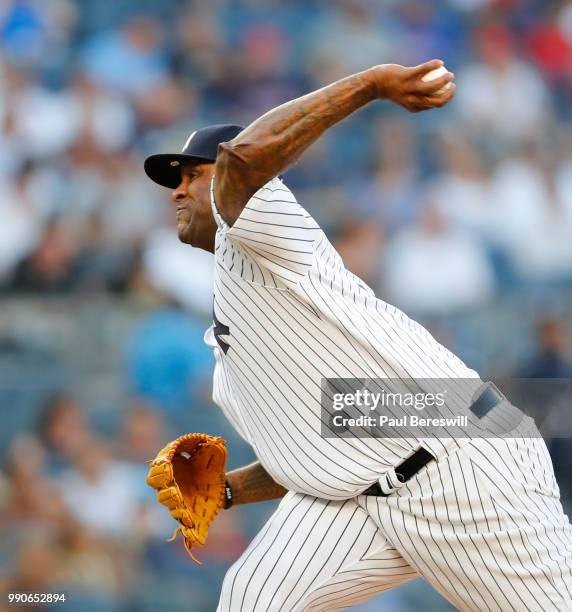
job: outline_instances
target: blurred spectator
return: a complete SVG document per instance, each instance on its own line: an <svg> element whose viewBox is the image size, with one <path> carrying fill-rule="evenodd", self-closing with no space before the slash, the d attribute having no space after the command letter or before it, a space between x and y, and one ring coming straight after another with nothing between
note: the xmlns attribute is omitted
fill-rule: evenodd
<svg viewBox="0 0 572 612"><path fill-rule="evenodd" d="M343 224L343 230L334 241L334 245L341 256L346 268L368 284L376 285L379 277L383 248L383 235L378 225L367 219L352 219Z"/></svg>
<svg viewBox="0 0 572 612"><path fill-rule="evenodd" d="M127 347L126 364L130 384L137 395L148 399L172 416L185 414L191 407L204 404L210 395L212 359L212 355L203 342L205 328L178 308L167 306L152 313L141 321L134 330Z"/></svg>
<svg viewBox="0 0 572 612"><path fill-rule="evenodd" d="M226 513L222 513L217 516L216 528L209 535L209 539L203 550L198 553L201 559L209 563L230 564L242 554L249 543L244 534L244 530L240 523L238 514Z"/></svg>
<svg viewBox="0 0 572 612"><path fill-rule="evenodd" d="M104 612L121 610L118 601L125 597L129 585L125 581L129 567L129 560L122 551L114 550L106 543L96 539L87 531L74 526L71 530L63 527L62 531L69 534L66 542L63 534L33 529L26 534L16 557L12 561L8 575L2 585L6 591L65 593L66 600L61 607L73 605L73 609L83 609L92 612Z"/></svg>
<svg viewBox="0 0 572 612"><path fill-rule="evenodd" d="M572 356L571 352L572 346L570 333L565 324L558 316L546 315L538 318L536 325L536 334L537 344L536 351L528 363L521 368L520 376L527 378L572 378Z"/></svg>
<svg viewBox="0 0 572 612"><path fill-rule="evenodd" d="M65 293L71 291L79 283L78 250L80 246L62 220L53 220L46 225L35 249L19 263L15 270L9 286L10 290L21 292Z"/></svg>
<svg viewBox="0 0 572 612"><path fill-rule="evenodd" d="M6 587L9 592L25 591L30 592L54 592L62 588L62 554L55 544L53 533L48 533L36 528L30 532L18 551L13 568L13 574L8 579Z"/></svg>
<svg viewBox="0 0 572 612"><path fill-rule="evenodd" d="M22 166L24 153L23 144L19 138L16 123L16 112L14 107L13 94L19 87L23 79L14 67L7 64L0 58L0 128L3 136L0 142L0 180L7 180L16 174Z"/></svg>
<svg viewBox="0 0 572 612"><path fill-rule="evenodd" d="M494 284L493 273L482 245L471 235L449 226L434 206L428 206L423 213L417 226L400 231L389 244L385 254L385 283L387 299L411 312L426 315L440 315L485 304L493 296Z"/></svg>
<svg viewBox="0 0 572 612"><path fill-rule="evenodd" d="M568 39L558 21L559 14L557 10L558 4L554 4L548 11L546 19L534 23L528 33L528 45L532 59L547 79L557 83L565 76L566 72L572 68L572 41Z"/></svg>
<svg viewBox="0 0 572 612"><path fill-rule="evenodd" d="M459 10L468 12L481 10L485 8L489 5L494 3L494 0L449 0L450 4Z"/></svg>
<svg viewBox="0 0 572 612"><path fill-rule="evenodd" d="M174 78L169 77L148 91L138 95L133 102L134 107L137 112L140 127L149 131L155 129L168 129L177 126L177 122L193 116L197 102L196 95L190 84ZM187 133L187 125L179 127L179 140L180 132Z"/></svg>
<svg viewBox="0 0 572 612"><path fill-rule="evenodd" d="M46 35L45 29L44 16L39 6L34 3L16 0L4 4L0 18L3 50L7 55L27 61L41 57Z"/></svg>
<svg viewBox="0 0 572 612"><path fill-rule="evenodd" d="M129 466L112 458L108 445L98 440L92 440L82 447L81 452L74 457L73 465L62 472L58 479L58 485L62 496L73 517L80 523L100 534L111 536L121 536L135 529L137 522L137 496L132 475Z"/></svg>
<svg viewBox="0 0 572 612"><path fill-rule="evenodd" d="M495 213L491 234L508 254L517 273L527 281L553 280L570 277L572 269L572 242L570 238L571 225L562 202L558 198L553 169L538 146L527 146L519 156L508 157L497 166L492 179L492 197Z"/></svg>
<svg viewBox="0 0 572 612"><path fill-rule="evenodd" d="M154 188L140 171L137 160L129 151L120 151L107 155L101 166L102 178L105 182L105 192L100 202L99 214L101 218L103 235L106 247L118 249L128 253L135 248L139 249L141 244L160 226L166 223L169 217L174 218L174 212L170 206L164 192Z"/></svg>
<svg viewBox="0 0 572 612"><path fill-rule="evenodd" d="M63 522L67 517L67 512L62 499L54 485L45 475L45 451L37 440L30 436L24 436L14 439L9 450L7 470L9 502L5 505L2 513L4 517L12 520L14 525L18 525L26 529L25 525L34 521Z"/></svg>
<svg viewBox="0 0 572 612"><path fill-rule="evenodd" d="M453 14L446 9L443 5L435 0L406 0L395 3L398 18L393 25L397 31L392 42L395 50L406 65L418 65L428 58L437 57L450 58L448 64L451 69L459 53L459 47L462 40L459 25Z"/></svg>
<svg viewBox="0 0 572 612"><path fill-rule="evenodd" d="M451 225L473 234L484 242L489 242L492 222L499 214L495 206L490 189L489 177L482 159L474 145L462 130L462 126L457 125L442 132L439 140L440 170L430 187L431 195L438 204L440 212Z"/></svg>
<svg viewBox="0 0 572 612"><path fill-rule="evenodd" d="M130 574L129 556L124 549L113 548L109 543L96 537L88 529L69 522L56 530L47 530L36 525L23 534L17 556L13 559L3 586L9 591L64 593L66 597L65 605L73 605L75 609L84 609L96 612L118 611L117 600L128 594Z"/></svg>
<svg viewBox="0 0 572 612"><path fill-rule="evenodd" d="M34 80L30 74L21 71L15 83L16 87L10 90L9 104L14 114L14 130L17 137L26 147L26 155L33 159L44 159L63 153L74 141L79 134L80 124L71 90L63 89L57 91L49 90Z"/></svg>
<svg viewBox="0 0 572 612"><path fill-rule="evenodd" d="M112 244L106 234L106 228L99 214L95 214L91 217L86 219L80 229L82 247L77 257L78 278L76 288L78 292L91 292L97 295L106 291L123 292L128 282L129 276L138 256L138 252L136 249L137 241L126 232L124 244ZM133 227L134 233L137 236L137 228ZM132 238L131 243L128 238Z"/></svg>
<svg viewBox="0 0 572 612"><path fill-rule="evenodd" d="M165 294L196 313L211 315L212 309L212 299L214 276L213 259L211 254L182 243L178 239L173 217L170 225L149 233L143 254L143 262L146 273L153 284Z"/></svg>
<svg viewBox="0 0 572 612"><path fill-rule="evenodd" d="M133 403L124 413L121 425L120 435L117 441L117 456L124 461L131 462L147 472L148 468L147 462L155 456L158 451L167 441L163 414L146 402L141 400Z"/></svg>
<svg viewBox="0 0 572 612"><path fill-rule="evenodd" d="M572 131L569 126L561 131L560 136L561 140L560 149L560 154L555 173L555 184L556 192L555 196L562 207L563 222L569 227L572 227Z"/></svg>
<svg viewBox="0 0 572 612"><path fill-rule="evenodd" d="M88 139L93 140L102 151L113 151L124 150L130 143L135 131L135 116L134 111L127 98L114 91L98 85L85 74L80 71L76 73L70 87L76 107L75 112L82 131L81 140Z"/></svg>
<svg viewBox="0 0 572 612"><path fill-rule="evenodd" d="M2 217L2 222L0 226L0 280L5 281L19 263L36 245L43 227L43 220L31 198L29 187L32 170L32 164L27 164L15 175L11 183L4 184L2 188L3 196L0 202L0 210Z"/></svg>
<svg viewBox="0 0 572 612"><path fill-rule="evenodd" d="M119 547L113 542L103 538L85 525L70 524L62 529L59 542L62 553L61 578L62 588L70 594L70 598L78 608L104 612L108 610L119 610L118 600L121 601L132 588L134 566L132 552L124 540Z"/></svg>
<svg viewBox="0 0 572 612"><path fill-rule="evenodd" d="M48 468L50 472L56 475L72 464L90 442L92 435L87 422L84 409L70 396L63 393L57 393L46 402L41 415L38 428L38 433L48 452Z"/></svg>
<svg viewBox="0 0 572 612"><path fill-rule="evenodd" d="M286 78L285 69L285 59L288 55L288 42L279 28L271 25L256 24L247 29L244 33L242 44L244 57L241 58L240 87L237 92L241 106L254 115L259 115L288 99L296 96L295 85Z"/></svg>
<svg viewBox="0 0 572 612"><path fill-rule="evenodd" d="M129 466L133 494L132 503L136 508L136 524L138 537L142 539L153 537L162 540L172 531L173 525L169 514L165 509L157 504L155 491L146 484L146 478L149 467L148 463L168 441L164 414L160 412L144 400L137 400L129 405L123 415L118 438L114 443L115 451L114 456Z"/></svg>
<svg viewBox="0 0 572 612"><path fill-rule="evenodd" d="M177 24L177 29L180 45L175 51L177 55L176 62L178 70L194 83L206 88L213 83L223 79L221 58L225 52L222 25L211 11L206 10L197 3L188 3Z"/></svg>
<svg viewBox="0 0 572 612"><path fill-rule="evenodd" d="M45 74L58 73L69 59L69 49L73 28L77 26L75 5L68 0L53 0L49 6L45 3L27 0L6 0L0 9L0 45L3 51L10 60L22 66L41 69Z"/></svg>
<svg viewBox="0 0 572 612"><path fill-rule="evenodd" d="M374 136L374 146L371 154L377 161L374 173L364 186L357 189L355 208L364 214L374 217L387 231L392 232L410 223L414 220L419 200L421 196L418 156L418 143L411 124L400 116L388 116L379 120L375 127Z"/></svg>
<svg viewBox="0 0 572 612"><path fill-rule="evenodd" d="M456 107L464 123L482 137L501 138L500 145L504 147L513 143L520 143L534 137L543 127L549 115L548 92L540 75L516 54L516 42L508 27L498 24L491 24L476 30L474 34L474 42L477 60L458 71L457 86L458 93Z"/></svg>
<svg viewBox="0 0 572 612"><path fill-rule="evenodd" d="M569 466L572 459L572 444L566 434L570 429L570 380L572 376L572 336L565 320L558 313L546 312L538 316L535 325L535 344L533 354L521 364L516 375L523 378L548 379L563 379L564 385L551 387L545 382L540 381L528 391L528 395L541 407L540 417L542 424L547 427L541 431L551 431L555 437L546 440L555 467ZM572 481L567 478L560 478L563 495L572 494Z"/></svg>
<svg viewBox="0 0 572 612"><path fill-rule="evenodd" d="M348 0L332 3L332 10L325 12L323 19L317 21L309 36L310 41L309 58L314 65L329 65L334 69L327 72L329 79L335 80L369 67L372 63L383 63L389 60L392 44L391 30L385 26L379 17L379 9L372 3L365 0ZM324 81L317 85L326 85Z"/></svg>
<svg viewBox="0 0 572 612"><path fill-rule="evenodd" d="M133 17L124 23L120 29L113 31L103 31L86 42L83 51L83 65L90 78L103 86L135 95L143 94L160 85L167 79L168 69L168 62L162 45L164 34L159 22L149 17L141 15Z"/></svg>

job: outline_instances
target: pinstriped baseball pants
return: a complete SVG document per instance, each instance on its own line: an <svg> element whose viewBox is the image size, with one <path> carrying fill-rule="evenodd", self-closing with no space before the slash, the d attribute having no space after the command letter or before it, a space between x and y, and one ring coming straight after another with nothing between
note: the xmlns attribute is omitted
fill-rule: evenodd
<svg viewBox="0 0 572 612"><path fill-rule="evenodd" d="M421 575L459 610L535 612L572 610L572 529L562 508L550 458L544 442L541 438L475 439L441 460L432 462L389 498L360 496L346 501L330 501L290 492L239 560L229 570L223 584L218 611L242 612L267 611L297 612L302 610L329 611L350 607Z"/></svg>

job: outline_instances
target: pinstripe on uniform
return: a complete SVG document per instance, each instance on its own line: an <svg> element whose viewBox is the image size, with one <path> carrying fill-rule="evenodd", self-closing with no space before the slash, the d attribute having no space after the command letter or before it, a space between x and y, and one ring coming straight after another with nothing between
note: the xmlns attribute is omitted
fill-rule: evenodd
<svg viewBox="0 0 572 612"><path fill-rule="evenodd" d="M410 382L422 379L450 379L450 413L467 402L481 382L477 374L399 310L376 298L372 290L345 268L340 257L316 223L278 177L255 193L231 229L219 215L211 186L212 209L218 226L215 249L214 325L204 335L215 355L213 398L239 433L251 444L262 464L277 482L292 491L225 579L219 610L330 610L351 605L421 574L459 608L481 610L564 610L570 598L572 541L569 523L561 509L551 464L542 440L440 440L415 437L368 439L321 436L321 382L323 378L392 378ZM390 498L367 498L358 494L422 444L439 458ZM522 459L534 455L538 465L526 485ZM545 490L538 489L540 476L548 483Z"/></svg>

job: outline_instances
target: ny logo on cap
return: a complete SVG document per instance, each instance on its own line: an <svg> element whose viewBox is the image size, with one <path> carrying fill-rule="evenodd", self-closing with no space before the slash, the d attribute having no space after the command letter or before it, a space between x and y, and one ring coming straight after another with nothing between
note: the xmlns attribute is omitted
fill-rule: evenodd
<svg viewBox="0 0 572 612"><path fill-rule="evenodd" d="M188 147L191 141L197 132L199 130L195 130L195 131L191 133L186 142L182 150L183 154Z"/></svg>
<svg viewBox="0 0 572 612"><path fill-rule="evenodd" d="M181 152L184 153L185 151L188 147L191 141L197 132L199 130L196 130L190 134L184 146L183 147ZM180 164L179 160L175 160L170 162L170 165L173 167L179 166Z"/></svg>

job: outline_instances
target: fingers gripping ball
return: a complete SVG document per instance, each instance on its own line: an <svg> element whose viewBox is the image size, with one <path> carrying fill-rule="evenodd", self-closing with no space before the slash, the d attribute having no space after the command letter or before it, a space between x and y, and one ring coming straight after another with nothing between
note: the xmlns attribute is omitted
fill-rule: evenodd
<svg viewBox="0 0 572 612"><path fill-rule="evenodd" d="M448 69L444 66L439 67L424 74L421 80L425 82L429 82L439 78L443 76L448 73ZM452 83L448 83L443 87L434 93L437 95L441 95L443 94L452 87Z"/></svg>
<svg viewBox="0 0 572 612"><path fill-rule="evenodd" d="M146 482L157 491L157 498L160 503L168 508L171 514L180 524L173 534L173 540L180 531L183 536L186 549L193 560L198 563L192 552L192 547L196 545L203 546L207 538L209 527L224 504L225 478L225 466L227 454L225 439L196 433L182 436L165 446L150 463L150 468Z"/></svg>

